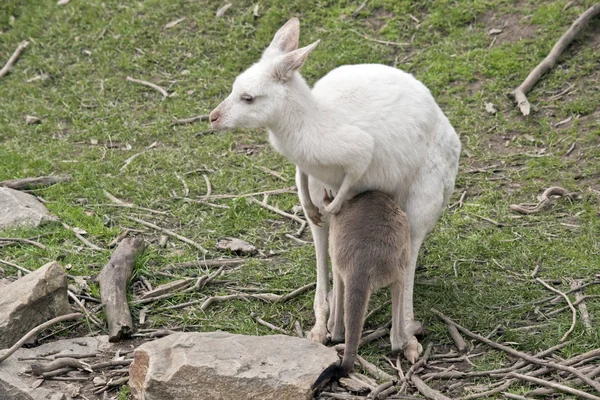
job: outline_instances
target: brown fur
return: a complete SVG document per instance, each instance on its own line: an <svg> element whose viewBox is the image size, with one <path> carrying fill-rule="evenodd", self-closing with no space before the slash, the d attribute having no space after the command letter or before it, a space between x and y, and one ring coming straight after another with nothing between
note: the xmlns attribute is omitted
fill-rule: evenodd
<svg viewBox="0 0 600 400"><path fill-rule="evenodd" d="M401 299L404 271L410 259L410 236L407 216L387 194L375 191L366 191L344 202L338 214L332 217L330 228L330 255L332 260L334 277L333 300L329 324L333 341L341 341L341 320L345 328L345 351L341 365L333 365L323 372L315 383L314 388L329 379L347 375L352 369L357 352L369 298L372 292L383 286L392 285L392 294L401 298L393 306L397 307ZM324 200L326 204L332 200L327 194ZM343 309L337 302L343 300ZM343 310L343 317L337 313Z"/></svg>

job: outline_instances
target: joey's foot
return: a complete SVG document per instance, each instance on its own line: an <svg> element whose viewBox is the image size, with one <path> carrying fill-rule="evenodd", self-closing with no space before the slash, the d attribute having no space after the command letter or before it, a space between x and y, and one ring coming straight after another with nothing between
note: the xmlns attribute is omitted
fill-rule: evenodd
<svg viewBox="0 0 600 400"><path fill-rule="evenodd" d="M417 341L417 339L413 337L409 342L404 351L404 355L407 360L412 364L414 364L418 359L423 350L423 348L421 344Z"/></svg>
<svg viewBox="0 0 600 400"><path fill-rule="evenodd" d="M305 210L306 217L311 221L314 225L321 226L322 222L322 215L317 207L310 207Z"/></svg>
<svg viewBox="0 0 600 400"><path fill-rule="evenodd" d="M327 329L324 327L314 326L308 335L308 339L323 344L327 344L328 339L327 334Z"/></svg>

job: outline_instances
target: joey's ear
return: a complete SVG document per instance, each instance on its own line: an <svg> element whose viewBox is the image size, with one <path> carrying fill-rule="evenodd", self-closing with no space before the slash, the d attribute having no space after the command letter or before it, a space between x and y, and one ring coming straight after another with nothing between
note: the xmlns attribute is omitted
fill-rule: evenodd
<svg viewBox="0 0 600 400"><path fill-rule="evenodd" d="M299 20L294 17L284 24L277 32L268 48L264 52L262 58L272 58L282 54L288 53L297 49L299 41Z"/></svg>
<svg viewBox="0 0 600 400"><path fill-rule="evenodd" d="M274 75L277 79L285 81L291 78L294 72L298 70L302 66L313 49L319 44L320 40L318 40L307 46L278 57L275 63L274 71Z"/></svg>

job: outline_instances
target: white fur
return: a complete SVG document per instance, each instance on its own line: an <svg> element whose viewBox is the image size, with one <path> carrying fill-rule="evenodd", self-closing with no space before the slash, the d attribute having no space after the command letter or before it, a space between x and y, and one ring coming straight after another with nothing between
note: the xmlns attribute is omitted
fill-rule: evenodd
<svg viewBox="0 0 600 400"><path fill-rule="evenodd" d="M282 27L260 61L236 78L231 94L211 114L213 129L250 128L267 127L272 147L297 166L297 183L302 204L312 221L317 206L323 211L336 213L342 201L366 190L378 190L388 194L407 213L411 227L411 262L406 274L404 296L404 329L410 339L405 353L411 359L422 350L413 335L420 328L414 321L412 300L414 273L420 246L447 204L454 187L460 150L460 142L453 128L425 86L409 74L394 68L377 64L347 65L335 69L318 81L311 90L297 71L317 43L295 51L299 33L297 19L292 19ZM324 342L326 338L328 276L327 255L327 222L321 226L311 223L317 256L317 291L315 299L316 324L311 333L313 339ZM336 199L325 211L321 201L324 187L337 192ZM256 99L248 105L239 97L247 93Z"/></svg>

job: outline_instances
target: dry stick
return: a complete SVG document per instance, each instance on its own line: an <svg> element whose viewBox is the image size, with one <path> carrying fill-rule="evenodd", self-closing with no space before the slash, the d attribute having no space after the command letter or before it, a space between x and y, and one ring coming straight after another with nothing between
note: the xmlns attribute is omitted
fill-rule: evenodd
<svg viewBox="0 0 600 400"><path fill-rule="evenodd" d="M263 208L285 217L301 224L306 224L305 220L295 215L287 213L288 212L283 211L278 208L263 203L259 201L254 198L250 197L249 200L251 202L257 204Z"/></svg>
<svg viewBox="0 0 600 400"><path fill-rule="evenodd" d="M283 334L286 335L292 335L286 330L276 326L260 318L253 311L250 315L253 320L257 323L270 329Z"/></svg>
<svg viewBox="0 0 600 400"><path fill-rule="evenodd" d="M31 370L34 375L40 376L44 373L50 372L67 367L78 369L82 369L89 372L93 372L89 365L81 360L70 357L60 358L51 362L47 363L31 363Z"/></svg>
<svg viewBox="0 0 600 400"><path fill-rule="evenodd" d="M379 394L385 390L393 386L393 381L390 380L379 385L373 390L371 391L367 397L367 399L377 399L379 398Z"/></svg>
<svg viewBox="0 0 600 400"><path fill-rule="evenodd" d="M436 400L450 400L452 399L444 395L438 391L431 388L418 377L414 374L411 378L412 382L420 393L425 397L429 399Z"/></svg>
<svg viewBox="0 0 600 400"><path fill-rule="evenodd" d="M594 400L600 400L600 397L563 385L554 382L548 381L533 377L516 373L517 372L510 372L509 376L525 381L539 385L548 387L562 391L571 394L578 396L578 398L584 398Z"/></svg>
<svg viewBox="0 0 600 400"><path fill-rule="evenodd" d="M493 395L501 392L509 388L515 381L515 379L509 379L500 386L488 391L476 393L459 398L462 400L467 400L481 398L481 397L488 398Z"/></svg>
<svg viewBox="0 0 600 400"><path fill-rule="evenodd" d="M47 250L47 247L38 242L29 239L21 238L0 238L0 242L7 242L24 243L33 245L41 249Z"/></svg>
<svg viewBox="0 0 600 400"><path fill-rule="evenodd" d="M0 259L0 263L3 264L10 266L24 273L30 273L31 271L25 268L11 262L4 260Z"/></svg>
<svg viewBox="0 0 600 400"><path fill-rule="evenodd" d="M134 268L137 256L143 252L145 248L144 238L138 237L126 238L121 241L108 262L103 268L99 276L100 294L105 311L109 329L109 342L114 342L119 341L123 338L130 336L133 331L134 327L127 299L127 283L130 278Z"/></svg>
<svg viewBox="0 0 600 400"><path fill-rule="evenodd" d="M68 296L72 299L83 312L87 318L89 318L98 328L102 329L103 327L103 323L97 318L88 311L84 305L74 293L69 290L67 290L67 292Z"/></svg>
<svg viewBox="0 0 600 400"><path fill-rule="evenodd" d="M353 29L349 30L357 34L367 40L375 42L381 44L402 47L410 45L410 43L402 42L396 42L381 40L369 37L369 36Z"/></svg>
<svg viewBox="0 0 600 400"><path fill-rule="evenodd" d="M171 125L178 125L189 124L198 121L207 121L209 118L209 114L204 114L206 115L200 115L189 118L181 119L174 119Z"/></svg>
<svg viewBox="0 0 600 400"><path fill-rule="evenodd" d="M580 312L582 320L586 330L591 333L593 330L590 320L589 314L585 303L583 297L586 297L579 291L574 294L575 298L578 303L578 308ZM579 288L583 282L580 280L573 280L571 287L573 289Z"/></svg>
<svg viewBox="0 0 600 400"><path fill-rule="evenodd" d="M184 188L184 194L183 196L184 198L189 196L189 193L190 191L188 186L184 179L178 174L176 173L175 175L177 178L182 184Z"/></svg>
<svg viewBox="0 0 600 400"><path fill-rule="evenodd" d="M571 326L567 332L563 336L559 341L562 342L565 340L574 329L576 324L576 318L577 312L570 300L568 296L562 292L548 284L540 278L535 278L536 281L540 283L548 289L564 297L568 304L572 312L572 322Z"/></svg>
<svg viewBox="0 0 600 400"><path fill-rule="evenodd" d="M163 95L164 98L169 97L169 95L167 91L161 87L153 83L147 81L135 79L129 76L126 77L127 81L140 84L149 87L158 91Z"/></svg>
<svg viewBox="0 0 600 400"><path fill-rule="evenodd" d="M71 227L65 223L62 223L62 226L66 229L72 231L77 238L83 243L90 248L94 250L102 251L105 250L101 248L87 240L87 239L77 232Z"/></svg>
<svg viewBox="0 0 600 400"><path fill-rule="evenodd" d="M276 301L280 303L284 302L301 294L302 294L307 291L316 286L315 282L312 283L308 284L301 287L287 294L280 297L281 298Z"/></svg>
<svg viewBox="0 0 600 400"><path fill-rule="evenodd" d="M502 395L506 397L507 398L517 400L535 400L535 399L528 397L518 395L506 392L502 392Z"/></svg>
<svg viewBox="0 0 600 400"><path fill-rule="evenodd" d="M40 332L50 327L51 326L60 322L82 318L84 314L78 313L72 313L66 315L60 316L52 319L36 327L31 330L9 349L0 352L0 364L20 348L23 344L27 342L33 337Z"/></svg>
<svg viewBox="0 0 600 400"><path fill-rule="evenodd" d="M468 350L468 346L454 325L450 324L448 324L448 329L449 333L455 344L457 348L460 353L464 353Z"/></svg>
<svg viewBox="0 0 600 400"><path fill-rule="evenodd" d="M523 83L516 89L512 93L523 115L527 116L530 112L530 104L527 99L526 95L543 75L554 66L563 52L575 38L588 24L591 19L600 13L600 3L597 3L581 14L569 28L566 33L561 36L545 59L531 71Z"/></svg>
<svg viewBox="0 0 600 400"><path fill-rule="evenodd" d="M294 325L294 329L297 336L301 338L304 338L304 333L301 326L299 321L297 320L295 320Z"/></svg>
<svg viewBox="0 0 600 400"><path fill-rule="evenodd" d="M187 238L172 231L158 226L152 223L130 216L126 218L128 218L143 225L153 229L157 230L186 243L191 245L206 254L209 250L204 249L201 245Z"/></svg>
<svg viewBox="0 0 600 400"><path fill-rule="evenodd" d="M393 381L394 379L393 377L373 364L366 360L357 354L356 359L363 369L369 373L375 378L379 380L388 381Z"/></svg>
<svg viewBox="0 0 600 400"><path fill-rule="evenodd" d="M265 293L249 294L243 293L230 295L218 296L209 297L209 298L205 300L200 309L203 311L210 307L213 303L218 302L222 302L230 300L247 299L258 299L267 301L278 302L276 303L284 302L303 293L311 288L317 284L315 283L311 283L295 290L285 295L279 295L271 293Z"/></svg>
<svg viewBox="0 0 600 400"><path fill-rule="evenodd" d="M187 262L182 262L169 265L163 267L160 269L177 269L196 268L200 267L207 268L214 268L224 266L231 267L241 265L247 262L249 259L206 259L202 260Z"/></svg>
<svg viewBox="0 0 600 400"><path fill-rule="evenodd" d="M0 182L0 186L10 188L16 190L32 190L50 186L59 183L68 181L72 179L71 175L62 175L58 176L47 176L32 178L28 178L13 180L4 181Z"/></svg>
<svg viewBox="0 0 600 400"><path fill-rule="evenodd" d="M268 194L279 194L290 193L294 194L297 193L295 186L291 186L287 188L270 190L258 192L247 193L238 195L226 194L215 195L207 196L201 196L200 199L202 200L225 199L232 199L250 197Z"/></svg>
<svg viewBox="0 0 600 400"><path fill-rule="evenodd" d="M207 197L211 196L212 192L212 186L210 181L207 175L205 174L203 174L203 177L206 183L207 188L207 192L205 196L206 197Z"/></svg>
<svg viewBox="0 0 600 400"><path fill-rule="evenodd" d="M583 374L576 369L572 367L540 359L530 355L492 341L482 336L472 332L453 321L435 308L431 308L431 311L447 323L450 323L456 325L457 329L466 335L490 346L534 364L541 365L541 366L568 372L580 378L584 382L592 387L600 393L600 383L593 380Z"/></svg>
<svg viewBox="0 0 600 400"><path fill-rule="evenodd" d="M168 213L166 212L138 206L132 203L129 203L121 200L112 195L109 191L104 190L104 193L107 198L115 204L103 204L106 206L118 207L122 207L143 210L152 213L162 215L168 215Z"/></svg>
<svg viewBox="0 0 600 400"><path fill-rule="evenodd" d="M569 198L574 198L576 194L568 192L565 188L560 187L550 187L542 193L540 202L536 205L533 206L529 204L512 204L508 207L512 210L522 214L532 214L537 213L545 209L550 205L552 200L549 196L563 196Z"/></svg>
<svg viewBox="0 0 600 400"><path fill-rule="evenodd" d="M15 62L25 48L29 45L29 41L22 41L14 52L9 59L5 65L0 71L0 79L6 75L12 67Z"/></svg>

